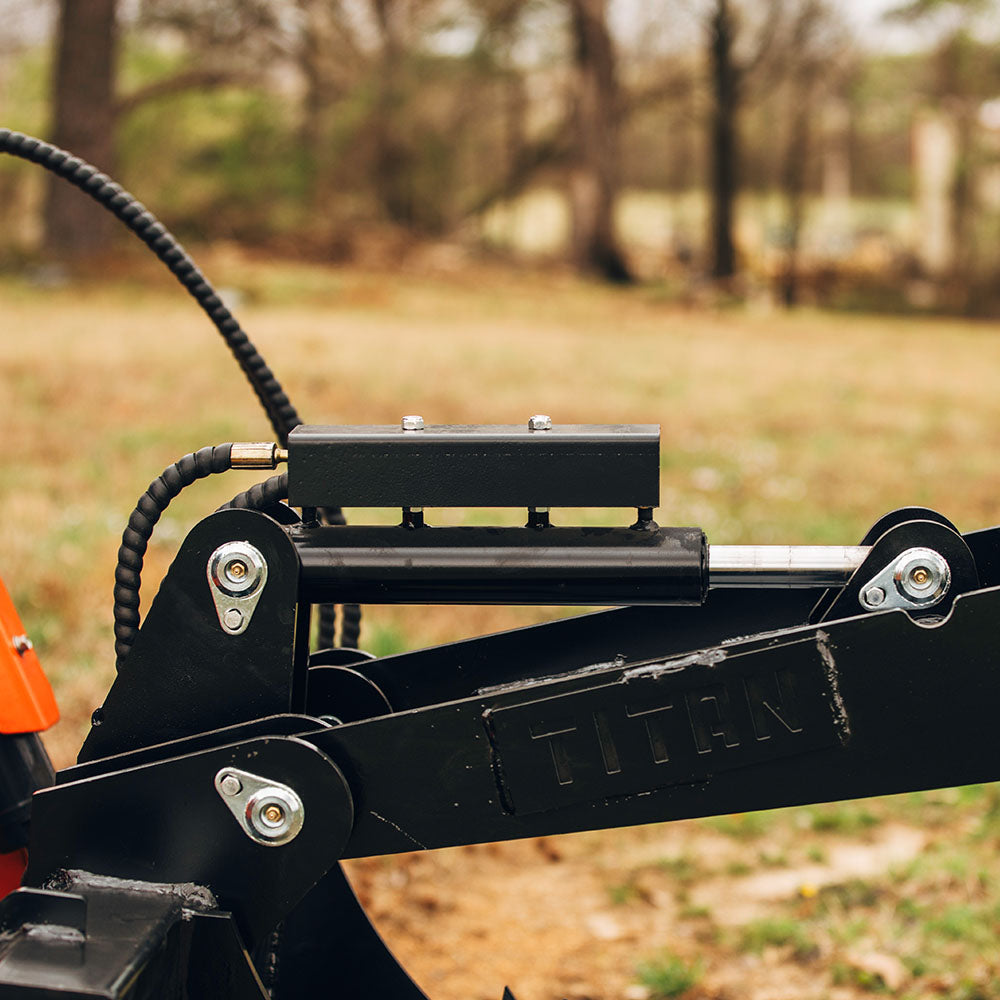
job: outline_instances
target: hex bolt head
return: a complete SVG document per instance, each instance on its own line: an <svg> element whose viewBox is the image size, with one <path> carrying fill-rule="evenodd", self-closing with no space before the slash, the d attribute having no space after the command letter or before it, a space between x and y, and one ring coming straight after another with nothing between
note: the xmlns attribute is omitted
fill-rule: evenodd
<svg viewBox="0 0 1000 1000"><path fill-rule="evenodd" d="M278 804L270 804L262 811L262 817L265 822L273 826L278 826L284 821L284 811Z"/></svg>
<svg viewBox="0 0 1000 1000"><path fill-rule="evenodd" d="M263 790L252 796L247 802L246 814L256 834L265 839L271 841L284 837L296 822L301 822L302 816L301 804L296 798L292 799L279 789L272 787Z"/></svg>
<svg viewBox="0 0 1000 1000"><path fill-rule="evenodd" d="M951 575L947 561L936 551L920 548L914 548L901 555L894 569L894 582L898 590L904 597L918 605L927 606L937 602L950 587Z"/></svg>
<svg viewBox="0 0 1000 1000"><path fill-rule="evenodd" d="M224 795L231 796L239 794L242 790L242 784L238 778L234 775L228 774L220 781L219 786Z"/></svg>
<svg viewBox="0 0 1000 1000"><path fill-rule="evenodd" d="M528 429L531 431L544 431L551 430L553 425L552 419L550 416L542 414L535 414L528 419Z"/></svg>
<svg viewBox="0 0 1000 1000"><path fill-rule="evenodd" d="M240 628L243 622L243 614L238 608L229 608L224 615L224 623L227 628L234 631Z"/></svg>
<svg viewBox="0 0 1000 1000"><path fill-rule="evenodd" d="M228 562L224 568L224 572L228 579L233 583L240 583L246 578L248 570L247 564L242 560L237 558Z"/></svg>
<svg viewBox="0 0 1000 1000"><path fill-rule="evenodd" d="M869 607L876 608L882 605L886 598L886 594L885 590L877 586L873 586L868 589L864 595L865 604Z"/></svg>
<svg viewBox="0 0 1000 1000"><path fill-rule="evenodd" d="M401 427L403 431L416 431L423 430L425 426L424 418L420 415L404 415L401 421Z"/></svg>
<svg viewBox="0 0 1000 1000"><path fill-rule="evenodd" d="M12 637L11 641L15 650L19 655L23 655L34 647L31 641L25 634L20 634Z"/></svg>

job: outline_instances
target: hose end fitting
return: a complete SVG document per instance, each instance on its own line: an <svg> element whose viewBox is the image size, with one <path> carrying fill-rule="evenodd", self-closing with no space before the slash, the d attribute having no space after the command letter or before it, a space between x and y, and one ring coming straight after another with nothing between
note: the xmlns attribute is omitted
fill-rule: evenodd
<svg viewBox="0 0 1000 1000"><path fill-rule="evenodd" d="M274 442L238 442L231 445L231 468L236 469L275 469L279 463L287 461L288 457L287 449L282 449Z"/></svg>

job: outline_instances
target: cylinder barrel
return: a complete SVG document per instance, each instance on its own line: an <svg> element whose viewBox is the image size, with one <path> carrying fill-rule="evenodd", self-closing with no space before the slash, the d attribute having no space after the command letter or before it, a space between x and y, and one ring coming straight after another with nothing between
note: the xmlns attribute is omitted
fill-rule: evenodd
<svg viewBox="0 0 1000 1000"><path fill-rule="evenodd" d="M528 528L336 526L304 529L292 534L302 563L302 597L311 603L414 604L483 604L587 606L702 603L707 587L707 546L703 532L696 528Z"/></svg>

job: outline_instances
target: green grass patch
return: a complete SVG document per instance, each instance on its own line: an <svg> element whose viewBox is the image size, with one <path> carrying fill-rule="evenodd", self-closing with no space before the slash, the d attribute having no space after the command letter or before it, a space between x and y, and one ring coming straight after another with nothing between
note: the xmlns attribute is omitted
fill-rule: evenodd
<svg viewBox="0 0 1000 1000"><path fill-rule="evenodd" d="M662 1000L666 998L681 997L695 986L700 981L703 972L701 962L688 963L672 953L664 952L659 956L640 963L636 969L636 977L638 982L650 991L650 1000Z"/></svg>
<svg viewBox="0 0 1000 1000"><path fill-rule="evenodd" d="M620 906L638 901L643 897L638 886L634 880L630 879L624 882L608 886L607 890L610 901L615 905Z"/></svg>
<svg viewBox="0 0 1000 1000"><path fill-rule="evenodd" d="M365 648L377 657L391 656L405 652L410 648L406 635L402 630L394 625L373 624L365 630Z"/></svg>
<svg viewBox="0 0 1000 1000"><path fill-rule="evenodd" d="M836 804L820 806L809 810L812 829L818 832L832 832L846 834L853 834L870 829L882 823L881 818L864 806L853 803L836 803Z"/></svg>
<svg viewBox="0 0 1000 1000"><path fill-rule="evenodd" d="M835 962L831 968L831 976L834 986L843 987L853 987L866 992L877 993L886 993L890 992L882 977L875 973L852 966L842 962Z"/></svg>
<svg viewBox="0 0 1000 1000"><path fill-rule="evenodd" d="M768 947L789 948L797 960L806 960L815 956L818 952L817 946L807 933L801 921L785 917L767 917L746 924L740 931L739 946L742 951L760 954Z"/></svg>
<svg viewBox="0 0 1000 1000"><path fill-rule="evenodd" d="M819 891L819 898L824 911L843 911L859 908L872 908L886 895L886 888L860 879L852 879L845 882L826 886Z"/></svg>
<svg viewBox="0 0 1000 1000"><path fill-rule="evenodd" d="M697 860L687 853L673 857L666 857L658 860L655 865L659 870L669 875L675 880L684 884L688 884L696 880L705 873Z"/></svg>
<svg viewBox="0 0 1000 1000"><path fill-rule="evenodd" d="M997 946L998 928L998 912L966 904L958 904L949 907L927 920L924 926L925 937L931 940L958 942L970 947L980 947L993 949Z"/></svg>

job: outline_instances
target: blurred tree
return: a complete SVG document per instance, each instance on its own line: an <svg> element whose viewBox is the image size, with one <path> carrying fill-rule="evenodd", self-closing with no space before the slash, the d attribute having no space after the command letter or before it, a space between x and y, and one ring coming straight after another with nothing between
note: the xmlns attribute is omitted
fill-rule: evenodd
<svg viewBox="0 0 1000 1000"><path fill-rule="evenodd" d="M52 93L53 120L51 136L53 142L108 172L114 170L115 74L117 39L115 0L60 0ZM51 255L71 260L105 249L110 241L113 221L106 212L61 180L49 177L44 212L45 249Z"/></svg>
<svg viewBox="0 0 1000 1000"><path fill-rule="evenodd" d="M405 53L403 42L403 23L410 11L411 4L406 0L370 0L372 15L378 31L379 41L378 65L375 80L376 91L371 119L375 158L373 174L377 198L388 219L403 226L413 226L416 208L413 195L411 153L402 139L399 119L405 99L402 87L403 60Z"/></svg>
<svg viewBox="0 0 1000 1000"><path fill-rule="evenodd" d="M140 0L135 27L137 33L151 39L169 39L175 48L180 40L182 56L169 70L139 84L117 101L116 110L121 117L150 101L192 91L202 91L228 85L248 85L261 79L273 65L276 57L285 59L290 45L289 36L290 4L285 0Z"/></svg>
<svg viewBox="0 0 1000 1000"><path fill-rule="evenodd" d="M711 166L711 274L723 280L736 274L736 252L733 232L735 200L740 186L739 137L739 113L744 100L748 79L769 55L784 8L784 0L763 0L764 14L754 33L747 26L745 12L734 0L712 0L705 21L708 42L711 88L710 162Z"/></svg>
<svg viewBox="0 0 1000 1000"><path fill-rule="evenodd" d="M993 96L993 88L997 87L996 53L976 39L976 28L992 21L997 11L996 0L911 0L885 14L888 19L937 28L939 39L935 52L934 69L925 96L953 122L957 144L957 154L951 190L951 243L954 255L952 270L957 275L967 274L974 269L976 249L973 234L974 197L973 193L975 120L979 106L984 99Z"/></svg>
<svg viewBox="0 0 1000 1000"><path fill-rule="evenodd" d="M577 268L615 282L630 282L632 277L617 241L614 224L614 209L619 187L620 155L619 133L621 109L613 47L606 16L606 0L569 0L573 41L574 71L572 118L574 127L574 147L569 179L572 227L571 238L571 256Z"/></svg>
<svg viewBox="0 0 1000 1000"><path fill-rule="evenodd" d="M117 93L116 81L119 34L115 0L60 0L53 76L53 141L111 174L115 172L115 131L124 117L153 100L193 90L203 90L249 78L247 63L237 63L233 56L250 38L266 38L276 24L276 5L257 0L145 0L139 9L138 27L148 30L170 29L184 37L189 58L178 70L145 82L122 96ZM45 247L49 253L69 259L107 249L115 229L110 216L64 183L50 177L44 212Z"/></svg>
<svg viewBox="0 0 1000 1000"><path fill-rule="evenodd" d="M480 29L471 58L480 68L491 67L502 85L501 107L502 139L501 156L481 165L473 192L460 217L479 216L498 203L514 199L536 180L540 172L549 167L563 167L573 156L573 123L571 115L563 112L561 105L557 114L539 114L539 82L544 79L547 89L562 76L544 58L541 65L530 65L516 55L525 44L536 45L538 29L531 30L530 15L563 13L563 5L546 0L471 0L471 8L480 18ZM566 61L566 55L560 42L555 64L561 71ZM532 119L542 119L541 126L536 122L532 128ZM480 119L481 128L489 119Z"/></svg>
<svg viewBox="0 0 1000 1000"><path fill-rule="evenodd" d="M780 282L781 298L786 306L794 306L799 300L799 262L802 227L804 222L809 162L819 107L837 85L837 69L847 49L847 32L836 11L827 0L800 0L791 15L789 30L782 44L780 57L786 72L785 87L787 98L787 133L781 170L781 184L786 204L785 257Z"/></svg>

